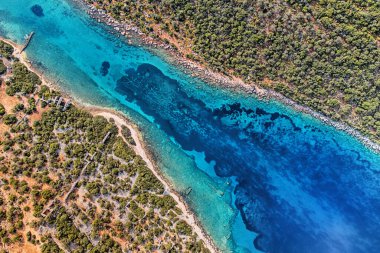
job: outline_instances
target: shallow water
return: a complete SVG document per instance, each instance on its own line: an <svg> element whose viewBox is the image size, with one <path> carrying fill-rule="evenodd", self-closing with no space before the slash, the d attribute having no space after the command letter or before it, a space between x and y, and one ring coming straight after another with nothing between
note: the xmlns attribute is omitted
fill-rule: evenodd
<svg viewBox="0 0 380 253"><path fill-rule="evenodd" d="M311 117L298 113L275 102L265 103L252 97L216 88L187 76L158 57L153 55L143 48L127 45L121 40L105 32L104 28L90 20L85 14L71 3L63 0L52 1L42 0L1 0L0 5L0 34L19 43L23 43L23 36L33 30L36 34L26 52L35 65L52 79L57 80L61 88L83 102L116 108L131 117L140 127L147 142L156 155L162 170L180 192L192 188L187 200L218 246L225 251L242 252L252 252L260 250L267 252L380 252L380 184L379 179L380 157L367 150L363 145L346 134L324 125Z"/></svg>

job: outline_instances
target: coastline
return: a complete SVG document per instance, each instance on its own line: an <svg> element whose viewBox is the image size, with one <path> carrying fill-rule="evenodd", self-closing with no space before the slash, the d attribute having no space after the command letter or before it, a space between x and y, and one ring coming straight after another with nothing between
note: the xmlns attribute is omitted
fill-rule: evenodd
<svg viewBox="0 0 380 253"><path fill-rule="evenodd" d="M217 253L221 252L218 248L197 217L183 198L174 188L174 187L166 177L162 173L159 169L153 157L153 153L147 146L144 141L139 128L128 118L123 114L117 110L83 103L74 98L69 94L61 90L61 88L33 67L31 63L27 58L26 53L20 52L22 46L0 36L0 40L1 40L11 45L15 49L14 54L19 61L25 65L28 69L38 75L42 82L42 85L46 85L50 88L61 92L64 98L72 100L72 103L79 108L88 112L95 116L102 116L108 120L112 117L115 121L115 123L121 132L121 125L124 125L130 129L132 137L137 145L134 147L132 146L133 150L146 162L147 166L161 183L163 184L167 193L176 201L178 206L183 213L183 218L192 228L197 235L204 243L207 248L213 253Z"/></svg>
<svg viewBox="0 0 380 253"><path fill-rule="evenodd" d="M115 120L115 124L119 127L123 125L127 126L130 130L133 138L137 145L133 148L136 153L141 156L146 163L148 167L164 186L166 191L178 204L178 206L184 214L183 218L193 229L200 239L202 239L206 246L211 252L216 253L221 252L217 247L211 237L203 227L201 223L182 196L175 190L173 185L169 181L162 173L159 169L155 162L152 152L146 145L141 134L141 132L136 125L131 122L127 117L120 112L110 109L101 107L93 106L85 106L84 109L89 112L95 116L102 116L108 119L112 118Z"/></svg>
<svg viewBox="0 0 380 253"><path fill-rule="evenodd" d="M135 26L131 24L125 24L121 23L110 16L102 10L96 8L84 0L72 0L85 10L88 15L95 21L106 25L112 33L126 38L129 44L142 46L151 52L162 57L169 63L178 66L180 70L187 74L216 86L226 88L238 92L242 92L249 95L253 95L263 101L275 100L297 111L313 117L321 121L325 124L331 126L348 134L359 140L365 146L376 153L380 153L380 144L373 141L368 137L346 123L335 121L328 117L306 106L301 105L294 101L273 90L269 90L261 87L253 83L246 83L241 79L234 77L228 77L221 73L217 73L206 66L188 59L182 56L170 46L161 41L152 38L143 33Z"/></svg>
<svg viewBox="0 0 380 253"><path fill-rule="evenodd" d="M63 91L59 88L60 87L54 86L56 87L53 86L54 88L62 92L65 92ZM238 85L238 87L232 87L232 86L229 88L236 89L240 89ZM33 66L33 63L28 62L30 63L30 66ZM51 83L50 85L55 85L52 83ZM76 101L80 103L77 99ZM35 70L32 71L37 72ZM160 51L163 53L165 52ZM43 73L42 70L41 73ZM100 110L102 109L100 108L99 108ZM169 55L168 58L170 57Z"/></svg>

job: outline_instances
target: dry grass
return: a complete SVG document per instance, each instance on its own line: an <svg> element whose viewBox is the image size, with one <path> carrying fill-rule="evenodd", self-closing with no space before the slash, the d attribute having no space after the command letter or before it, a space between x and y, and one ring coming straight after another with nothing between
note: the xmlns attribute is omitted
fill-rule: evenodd
<svg viewBox="0 0 380 253"><path fill-rule="evenodd" d="M22 102L22 99L19 98L15 96L8 96L5 91L6 91L6 85L3 83L0 87L0 103L4 106L7 113L12 113L12 109L18 104Z"/></svg>
<svg viewBox="0 0 380 253"><path fill-rule="evenodd" d="M28 242L26 242L22 244L11 245L13 246L8 248L10 249L8 249L10 253L37 253L41 252L41 251L37 245L34 245ZM24 238L25 240L27 239L25 238Z"/></svg>

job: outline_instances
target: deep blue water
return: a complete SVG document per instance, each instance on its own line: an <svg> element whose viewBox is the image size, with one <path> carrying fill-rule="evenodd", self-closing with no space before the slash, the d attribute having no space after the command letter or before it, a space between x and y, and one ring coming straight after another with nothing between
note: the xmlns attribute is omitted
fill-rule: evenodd
<svg viewBox="0 0 380 253"><path fill-rule="evenodd" d="M27 51L28 57L50 78L59 81L60 87L82 101L93 104L112 107L122 111L134 120L142 130L145 138L156 155L162 170L179 191L191 186L193 190L187 200L219 247L225 251L244 252L262 251L271 252L380 252L380 184L379 180L380 160L379 156L366 149L362 144L346 134L324 125L317 120L292 110L274 101L262 102L253 97L216 88L188 76L143 48L129 45L109 34L99 25L95 24L82 12L66 1L54 1L2 0L0 4L0 34L20 43L24 34L35 29L36 35ZM33 11L34 4L40 6L42 10Z"/></svg>

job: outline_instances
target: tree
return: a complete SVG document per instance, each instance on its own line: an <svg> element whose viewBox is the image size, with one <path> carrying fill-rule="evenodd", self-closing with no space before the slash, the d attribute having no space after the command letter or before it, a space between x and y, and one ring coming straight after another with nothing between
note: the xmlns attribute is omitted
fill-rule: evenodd
<svg viewBox="0 0 380 253"><path fill-rule="evenodd" d="M7 125L11 125L16 123L17 121L17 119L15 115L11 114L7 114L3 116L3 122Z"/></svg>
<svg viewBox="0 0 380 253"><path fill-rule="evenodd" d="M2 60L0 58L0 75L4 74L5 72L6 74L7 69Z"/></svg>
<svg viewBox="0 0 380 253"><path fill-rule="evenodd" d="M0 116L2 116L6 113L5 108L1 103L0 105Z"/></svg>

